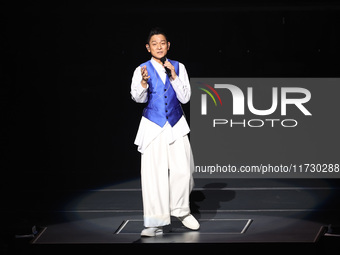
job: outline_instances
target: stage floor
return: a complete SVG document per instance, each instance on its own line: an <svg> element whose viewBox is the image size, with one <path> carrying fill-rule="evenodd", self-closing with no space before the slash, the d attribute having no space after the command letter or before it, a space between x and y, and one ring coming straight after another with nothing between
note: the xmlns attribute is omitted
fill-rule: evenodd
<svg viewBox="0 0 340 255"><path fill-rule="evenodd" d="M224 179L197 179L195 187L190 197L192 214L200 221L201 227L198 231L191 231L183 227L176 218L172 218L172 224L164 228L164 235L150 238L140 237L140 233L143 228L142 203L140 184L139 178L95 190L85 191L77 191L72 195L72 199L61 208L53 210L43 216L44 212L40 212L44 221L44 226L32 242L33 245L64 244L110 244L165 243L204 243L208 244L249 243L317 243L324 234L329 224L339 224L339 206L335 198L340 196L340 190L327 180L252 180L236 179L232 180Z"/></svg>

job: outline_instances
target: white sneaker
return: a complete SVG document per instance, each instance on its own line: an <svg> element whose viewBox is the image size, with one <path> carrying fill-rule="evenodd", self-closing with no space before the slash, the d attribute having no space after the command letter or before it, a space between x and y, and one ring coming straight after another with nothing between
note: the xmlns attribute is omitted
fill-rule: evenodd
<svg viewBox="0 0 340 255"><path fill-rule="evenodd" d="M198 230L200 227L200 225L196 219L190 214L187 215L182 217L177 217L182 223L184 226L192 230Z"/></svg>
<svg viewBox="0 0 340 255"><path fill-rule="evenodd" d="M144 237L154 237L154 236L163 234L163 228L161 227L148 227L143 230L142 229L141 236Z"/></svg>

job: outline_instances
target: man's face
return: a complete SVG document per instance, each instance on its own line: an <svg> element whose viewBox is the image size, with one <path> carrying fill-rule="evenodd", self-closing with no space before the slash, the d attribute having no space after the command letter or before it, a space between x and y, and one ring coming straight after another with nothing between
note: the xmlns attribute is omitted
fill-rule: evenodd
<svg viewBox="0 0 340 255"><path fill-rule="evenodd" d="M157 35L153 35L150 39L149 44L146 45L147 50L151 53L152 56L157 59L161 59L162 57L166 56L167 52L168 51L170 46L170 42L167 42L167 41L164 35L160 34L155 34Z"/></svg>

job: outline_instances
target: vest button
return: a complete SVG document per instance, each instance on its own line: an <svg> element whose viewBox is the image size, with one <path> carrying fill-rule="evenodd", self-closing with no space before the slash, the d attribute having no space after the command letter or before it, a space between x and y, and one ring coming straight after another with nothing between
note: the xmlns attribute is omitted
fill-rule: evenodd
<svg viewBox="0 0 340 255"><path fill-rule="evenodd" d="M166 102L165 105L168 105Z"/></svg>
<svg viewBox="0 0 340 255"><path fill-rule="evenodd" d="M167 98L167 96L164 97Z"/></svg>
<svg viewBox="0 0 340 255"><path fill-rule="evenodd" d="M168 119L168 116L166 116L166 119Z"/></svg>

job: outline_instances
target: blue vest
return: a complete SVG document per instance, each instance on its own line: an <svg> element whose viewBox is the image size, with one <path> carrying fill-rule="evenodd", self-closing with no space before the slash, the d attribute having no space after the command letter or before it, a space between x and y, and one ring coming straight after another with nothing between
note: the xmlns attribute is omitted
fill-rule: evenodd
<svg viewBox="0 0 340 255"><path fill-rule="evenodd" d="M148 103L147 107L143 111L143 116L155 123L161 127L163 127L167 121L173 126L177 123L182 116L183 112L181 105L177 98L176 93L173 88L167 75L166 78L165 85L156 70L153 66L150 60L140 65L141 67L145 65L147 69L148 73L150 77L148 81L149 88L148 89ZM175 68L176 75L179 75L179 62L168 59Z"/></svg>

